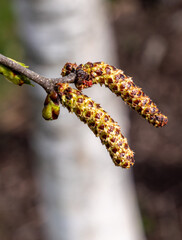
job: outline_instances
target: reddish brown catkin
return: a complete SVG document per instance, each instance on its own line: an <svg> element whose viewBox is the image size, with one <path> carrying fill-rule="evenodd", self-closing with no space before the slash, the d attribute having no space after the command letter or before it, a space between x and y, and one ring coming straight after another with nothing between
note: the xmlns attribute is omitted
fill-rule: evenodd
<svg viewBox="0 0 182 240"><path fill-rule="evenodd" d="M124 168L128 168L134 164L134 154L132 150L128 146L127 140L121 133L120 127L118 125L100 106L100 105L96 103L90 98L83 94L79 91L70 87L68 83L60 83L55 86L55 89L59 96L61 104L65 107L71 112L74 112L80 120L87 124L94 134L99 137L101 141L106 147L112 159L116 166L120 166Z"/></svg>
<svg viewBox="0 0 182 240"><path fill-rule="evenodd" d="M168 118L160 112L155 103L144 93L143 93L142 89L135 85L131 77L126 76L123 71L107 64L101 62L91 63L89 62L84 65L80 64L77 68L76 64L66 63L62 71L62 75L66 75L72 72L76 72L76 78L75 83L76 87L80 90L90 87L94 84L98 83L102 86L103 84L107 87L118 96L119 96L130 106L134 109L145 118L148 122L152 124L156 127L161 127L167 124Z"/></svg>

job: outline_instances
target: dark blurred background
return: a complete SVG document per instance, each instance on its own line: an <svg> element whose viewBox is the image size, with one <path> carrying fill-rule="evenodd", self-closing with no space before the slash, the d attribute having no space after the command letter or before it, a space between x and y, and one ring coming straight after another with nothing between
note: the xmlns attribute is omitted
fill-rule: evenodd
<svg viewBox="0 0 182 240"><path fill-rule="evenodd" d="M130 115L132 121L130 134L131 142L131 147L135 152L136 163L133 169L138 197L145 231L148 240L169 239L182 240L182 163L181 159L182 145L181 139L182 135L182 96L180 91L182 88L182 1L178 0L114 0L107 2L110 16L115 33L121 69L128 75L133 76L136 83L143 88L144 92L149 95L169 119L168 125L160 129L156 129L131 110ZM23 89L8 83L0 75L0 204L0 240L19 240L23 239L30 240L43 240L41 233L42 222L37 211L41 206L35 185L32 170L33 165L30 147L28 141L29 134L32 128L31 117L33 113L27 106L29 102ZM0 53L20 61L23 59L23 50L16 34L15 19L12 13L10 1L1 0L0 11Z"/></svg>

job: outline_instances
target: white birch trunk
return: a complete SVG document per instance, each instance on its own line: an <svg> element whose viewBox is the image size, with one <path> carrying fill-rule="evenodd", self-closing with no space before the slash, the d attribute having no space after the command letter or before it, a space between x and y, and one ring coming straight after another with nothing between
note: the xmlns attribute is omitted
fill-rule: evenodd
<svg viewBox="0 0 182 240"><path fill-rule="evenodd" d="M42 197L43 205L42 213L45 220L44 234L46 240L122 240L143 240L144 238L131 175L131 170L125 170L115 167L105 148L87 127L65 109L61 108L60 116L57 121L47 122L40 116L43 105L45 94L39 86L34 89L30 89L35 116L35 125L31 141L36 154L36 173ZM99 0L30 0L15 0L19 21L19 30L25 49L28 63L33 70L48 77L58 77L65 62L85 63L89 61L104 61L113 65L117 63L112 32L103 7L103 2ZM89 90L85 90L85 94L91 96L105 108L120 125L126 136L129 128L129 121L126 106L106 89L95 86Z"/></svg>

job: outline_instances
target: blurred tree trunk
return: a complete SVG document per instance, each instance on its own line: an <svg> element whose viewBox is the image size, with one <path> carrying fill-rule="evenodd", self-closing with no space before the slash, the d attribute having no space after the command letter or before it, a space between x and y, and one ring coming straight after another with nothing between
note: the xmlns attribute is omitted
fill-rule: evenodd
<svg viewBox="0 0 182 240"><path fill-rule="evenodd" d="M32 132L31 144L35 152L36 159L35 164L35 171L42 197L43 206L41 212L45 221L44 229L45 239L56 240L98 240L122 240L140 240L144 239L131 173L131 170L124 170L114 166L106 150L87 127L65 109L61 108L59 120L52 122L46 122L41 115L45 94L40 87L36 87L30 91L34 117L34 132ZM64 64L68 62L85 63L89 61L104 61L110 64L117 65L117 61L114 46L114 39L102 1L96 0L87 1L83 0L49 0L16 0L16 8L19 19L19 30L24 46L28 63L33 70L48 77L58 77ZM118 99L105 89L96 86L84 92L101 104L121 126L123 134L127 135L129 124L127 110L124 105L120 105L120 99Z"/></svg>

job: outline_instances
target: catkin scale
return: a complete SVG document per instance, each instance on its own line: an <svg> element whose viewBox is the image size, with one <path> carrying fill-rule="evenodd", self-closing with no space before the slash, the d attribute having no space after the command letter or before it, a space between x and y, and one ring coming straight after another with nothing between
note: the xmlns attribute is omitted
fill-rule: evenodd
<svg viewBox="0 0 182 240"><path fill-rule="evenodd" d="M166 116L161 113L154 102L142 91L142 89L135 85L131 77L126 76L123 71L107 64L103 62L99 62L93 63L88 62L85 65L81 64L78 67L74 64L69 63L65 64L63 69L64 75L65 74L69 74L68 65L70 70L76 72L75 86L80 90L90 87L94 84L98 84L98 83L102 86L103 84L107 87L114 93L119 96L131 107L135 110L147 120L156 127L161 127L167 124L168 120ZM67 68L67 71L64 70Z"/></svg>
<svg viewBox="0 0 182 240"><path fill-rule="evenodd" d="M80 120L87 124L90 129L92 130L95 135L99 137L101 141L106 147L112 159L116 166L120 166L124 168L128 168L134 164L134 154L132 150L128 146L127 140L121 133L120 127L118 125L100 106L100 105L96 103L90 98L83 94L79 91L70 87L69 84L64 83L60 83L55 86L55 89L59 96L61 104L65 107L71 112L74 112Z"/></svg>

